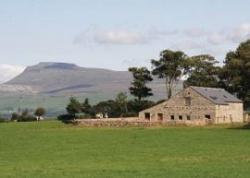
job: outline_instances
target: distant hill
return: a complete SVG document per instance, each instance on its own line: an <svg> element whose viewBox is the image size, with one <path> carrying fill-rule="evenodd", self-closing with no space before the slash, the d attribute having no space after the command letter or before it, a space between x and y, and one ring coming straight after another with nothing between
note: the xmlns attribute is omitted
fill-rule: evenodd
<svg viewBox="0 0 250 178"><path fill-rule="evenodd" d="M81 98L89 97L90 101L96 102L101 100L114 98L118 92L128 92L128 88L132 80L132 75L126 71L118 71L96 68L87 68L78 66L74 64L64 63L42 62L36 65L28 67L19 75L13 79L1 85L0 86L0 110L11 110L10 108L16 109L18 107L26 108L42 106L55 110L65 109L64 108L70 96L75 96ZM153 89L154 96L151 99L157 100L165 98L165 86L163 81L156 79L148 85ZM181 88L181 83L176 86L177 91Z"/></svg>
<svg viewBox="0 0 250 178"><path fill-rule="evenodd" d="M31 67L27 67L23 73L6 83L6 85L23 86L27 86L32 88L34 92L39 93L53 94L64 93L81 93L97 91L103 91L103 92L112 90L113 91L124 90L128 85L131 80L131 76L128 72L107 70L108 69L86 68L80 67L76 65L72 64L64 63L44 63L44 62Z"/></svg>

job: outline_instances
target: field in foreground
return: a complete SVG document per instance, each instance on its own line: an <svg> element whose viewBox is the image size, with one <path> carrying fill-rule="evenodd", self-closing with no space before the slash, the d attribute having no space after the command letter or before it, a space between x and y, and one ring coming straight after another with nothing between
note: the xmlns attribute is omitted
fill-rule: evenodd
<svg viewBox="0 0 250 178"><path fill-rule="evenodd" d="M223 177L227 178L246 177L250 177L250 129L229 129L225 127L188 128L184 127L158 128L123 128L119 129L111 128L82 128L74 126L66 125L56 121L48 121L50 122L30 123L0 123L0 177L49 177L53 178L58 177L105 177L109 178L126 177L141 177L145 178L152 177L172 177L176 178L183 177Z"/></svg>

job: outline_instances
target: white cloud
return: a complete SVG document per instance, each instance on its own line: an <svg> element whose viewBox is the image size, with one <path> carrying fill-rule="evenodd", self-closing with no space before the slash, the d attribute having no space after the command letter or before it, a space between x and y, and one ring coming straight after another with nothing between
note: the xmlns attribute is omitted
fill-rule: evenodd
<svg viewBox="0 0 250 178"><path fill-rule="evenodd" d="M250 38L250 23L247 23L243 24L233 29L229 34L227 38L232 42L237 43L241 42Z"/></svg>
<svg viewBox="0 0 250 178"><path fill-rule="evenodd" d="M160 29L153 27L143 30L130 30L118 28L119 29L103 29L96 26L90 26L90 27L75 37L73 44L85 44L89 45L94 44L100 44L121 45L131 45L146 44L156 40L161 39L164 37L177 35L179 32L176 30L170 30Z"/></svg>
<svg viewBox="0 0 250 178"><path fill-rule="evenodd" d="M143 44L149 42L149 40L147 36L142 34L143 33L129 31L123 30L110 30L106 31L101 31L94 34L94 41L101 44L123 44L127 45L136 44Z"/></svg>
<svg viewBox="0 0 250 178"><path fill-rule="evenodd" d="M5 82L11 79L19 74L24 71L25 67L21 66L13 65L4 64L0 64L0 83L1 83Z"/></svg>
<svg viewBox="0 0 250 178"><path fill-rule="evenodd" d="M200 42L193 40L183 40L178 42L172 43L173 44L169 46L172 48L178 50L184 51L189 50L200 49L204 48L204 44L201 42Z"/></svg>
<svg viewBox="0 0 250 178"><path fill-rule="evenodd" d="M207 38L207 42L210 44L215 45L220 45L225 43L226 41L227 43L227 39L225 35L225 34L217 32L212 32L214 33L209 34Z"/></svg>
<svg viewBox="0 0 250 178"><path fill-rule="evenodd" d="M203 37L207 35L208 33L208 32L201 28L189 28L191 29L187 29L183 31L183 34L187 36L187 37L196 38Z"/></svg>
<svg viewBox="0 0 250 178"><path fill-rule="evenodd" d="M91 26L83 32L81 34L77 35L73 42L75 44L85 44L89 45L94 44L102 44L121 45L129 45L144 44L150 42L150 37L147 33L143 33L136 31L127 30L123 29L107 29L109 30L99 28L95 26Z"/></svg>

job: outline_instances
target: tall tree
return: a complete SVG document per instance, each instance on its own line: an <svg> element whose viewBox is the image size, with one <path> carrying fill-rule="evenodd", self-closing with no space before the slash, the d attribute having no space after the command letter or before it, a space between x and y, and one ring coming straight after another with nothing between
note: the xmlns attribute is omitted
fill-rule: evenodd
<svg viewBox="0 0 250 178"><path fill-rule="evenodd" d="M153 69L152 74L159 77L158 78L166 79L165 80L166 90L167 98L169 99L172 95L172 90L175 83L176 82L179 80L182 75L184 68L183 64L185 60L188 57L181 51L177 51L165 50L160 53L160 58L157 60L152 59L151 62Z"/></svg>
<svg viewBox="0 0 250 178"><path fill-rule="evenodd" d="M224 67L223 68L221 73L220 78L224 87L230 92L235 94L241 99L244 101L244 107L249 109L250 107L250 77L249 79L250 73L250 40L248 40L240 44L236 51L231 51L227 53Z"/></svg>
<svg viewBox="0 0 250 178"><path fill-rule="evenodd" d="M133 76L133 80L131 84L132 85L129 89L131 94L138 98L138 101L141 102L142 98L145 98L149 96L152 96L152 90L146 86L147 83L153 80L149 70L147 68L143 67L139 68L133 67L131 68L129 68L129 72L131 72Z"/></svg>
<svg viewBox="0 0 250 178"><path fill-rule="evenodd" d="M68 113L69 114L73 116L75 120L76 113L80 113L81 111L81 104L76 98L72 97L71 96L69 104L67 105L66 109Z"/></svg>
<svg viewBox="0 0 250 178"><path fill-rule="evenodd" d="M92 110L91 112L91 106L89 102L89 100L87 97L82 104L81 109L81 111L84 113L92 115L91 114Z"/></svg>
<svg viewBox="0 0 250 178"><path fill-rule="evenodd" d="M184 66L185 66L187 78L185 82L184 81L184 86L197 86L210 87L214 87L218 86L218 81L219 83L218 76L220 69L221 68L215 65L219 62L212 56L208 55L197 55L199 56L194 56L187 59L185 62Z"/></svg>
<svg viewBox="0 0 250 178"><path fill-rule="evenodd" d="M40 107L36 109L34 113L35 115L36 117L37 115L38 121L40 121L42 116L45 115L46 111L43 107Z"/></svg>
<svg viewBox="0 0 250 178"><path fill-rule="evenodd" d="M121 92L117 94L115 101L117 104L120 110L121 115L125 113L128 113L128 109L127 104L128 103L127 98L127 94L125 92Z"/></svg>

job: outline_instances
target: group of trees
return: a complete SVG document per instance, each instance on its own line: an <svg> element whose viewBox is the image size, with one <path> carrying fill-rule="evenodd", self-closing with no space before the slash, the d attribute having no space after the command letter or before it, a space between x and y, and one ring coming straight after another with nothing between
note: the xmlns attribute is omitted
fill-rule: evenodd
<svg viewBox="0 0 250 178"><path fill-rule="evenodd" d="M39 107L33 112L35 113L30 113L28 109L26 109L19 113L13 113L11 117L11 121L25 122L26 121L40 121L42 116L44 116L46 112L45 108Z"/></svg>
<svg viewBox="0 0 250 178"><path fill-rule="evenodd" d="M90 105L88 99L87 99L82 103L75 98L71 98L69 103L66 109L70 118L76 118L76 114L83 113L86 118L90 118L95 117L97 113L107 114L110 117L136 116L139 111L152 106L157 103L147 100L146 98L153 95L152 89L147 86L148 83L152 81L154 76L165 81L166 91L166 99L169 99L172 95L174 86L179 80L183 80L183 87L193 86L214 87L220 87L225 89L243 100L245 109L250 108L250 39L240 44L236 51L231 51L227 53L224 63L225 64L219 67L218 62L212 55L205 54L194 56L187 56L184 52L180 51L165 50L160 53L159 59L151 59L152 71L149 70L145 67L132 67L127 70L132 73L133 79L129 88L130 94L134 96L134 100L133 98L129 100L126 93L119 93L114 100L109 100L100 102L94 105Z"/></svg>
<svg viewBox="0 0 250 178"><path fill-rule="evenodd" d="M144 97L152 96L152 90L147 85L147 83L153 80L153 76L164 79L166 87L166 99L170 98L172 95L173 86L180 80L184 80L184 87L192 86L215 87L222 87L243 100L245 109L250 108L250 39L240 44L236 51L230 51L226 56L223 66L219 66L217 60L213 56L205 54L206 55L189 56L181 51L177 51L165 50L160 53L160 56L158 60L152 59L151 61L152 69L151 73L146 67L137 68L139 67L128 68L133 75L133 80L129 89L131 94L135 96L140 103Z"/></svg>
<svg viewBox="0 0 250 178"><path fill-rule="evenodd" d="M117 94L116 98L114 100L110 100L102 101L94 105L90 104L88 99L85 99L84 102L81 102L76 99L77 98L71 97L69 103L66 108L67 111L67 115L58 116L60 120L65 120L77 118L95 118L97 114L102 114L103 116L107 115L109 117L120 117L137 116L137 114L140 110L153 106L155 103L151 101L144 100L140 100L140 101L132 99L128 99L128 97L126 93L122 92Z"/></svg>
<svg viewBox="0 0 250 178"><path fill-rule="evenodd" d="M130 87L130 93L139 99L140 101L143 96L145 98L152 95L151 89L145 85L149 82L153 80L152 76L155 76L165 81L166 91L166 98L169 99L172 95L172 91L175 84L181 79L186 78L184 82L184 87L191 86L191 85L196 86L207 86L214 87L218 86L218 75L221 68L215 65L218 63L215 58L209 55L201 55L188 57L183 51L177 51L165 50L160 53L160 58L157 60L151 59L152 69L151 73L147 68L143 67L139 68L133 67L128 70L133 73L134 79L132 83L131 82L132 87ZM141 85L138 87L138 83Z"/></svg>

